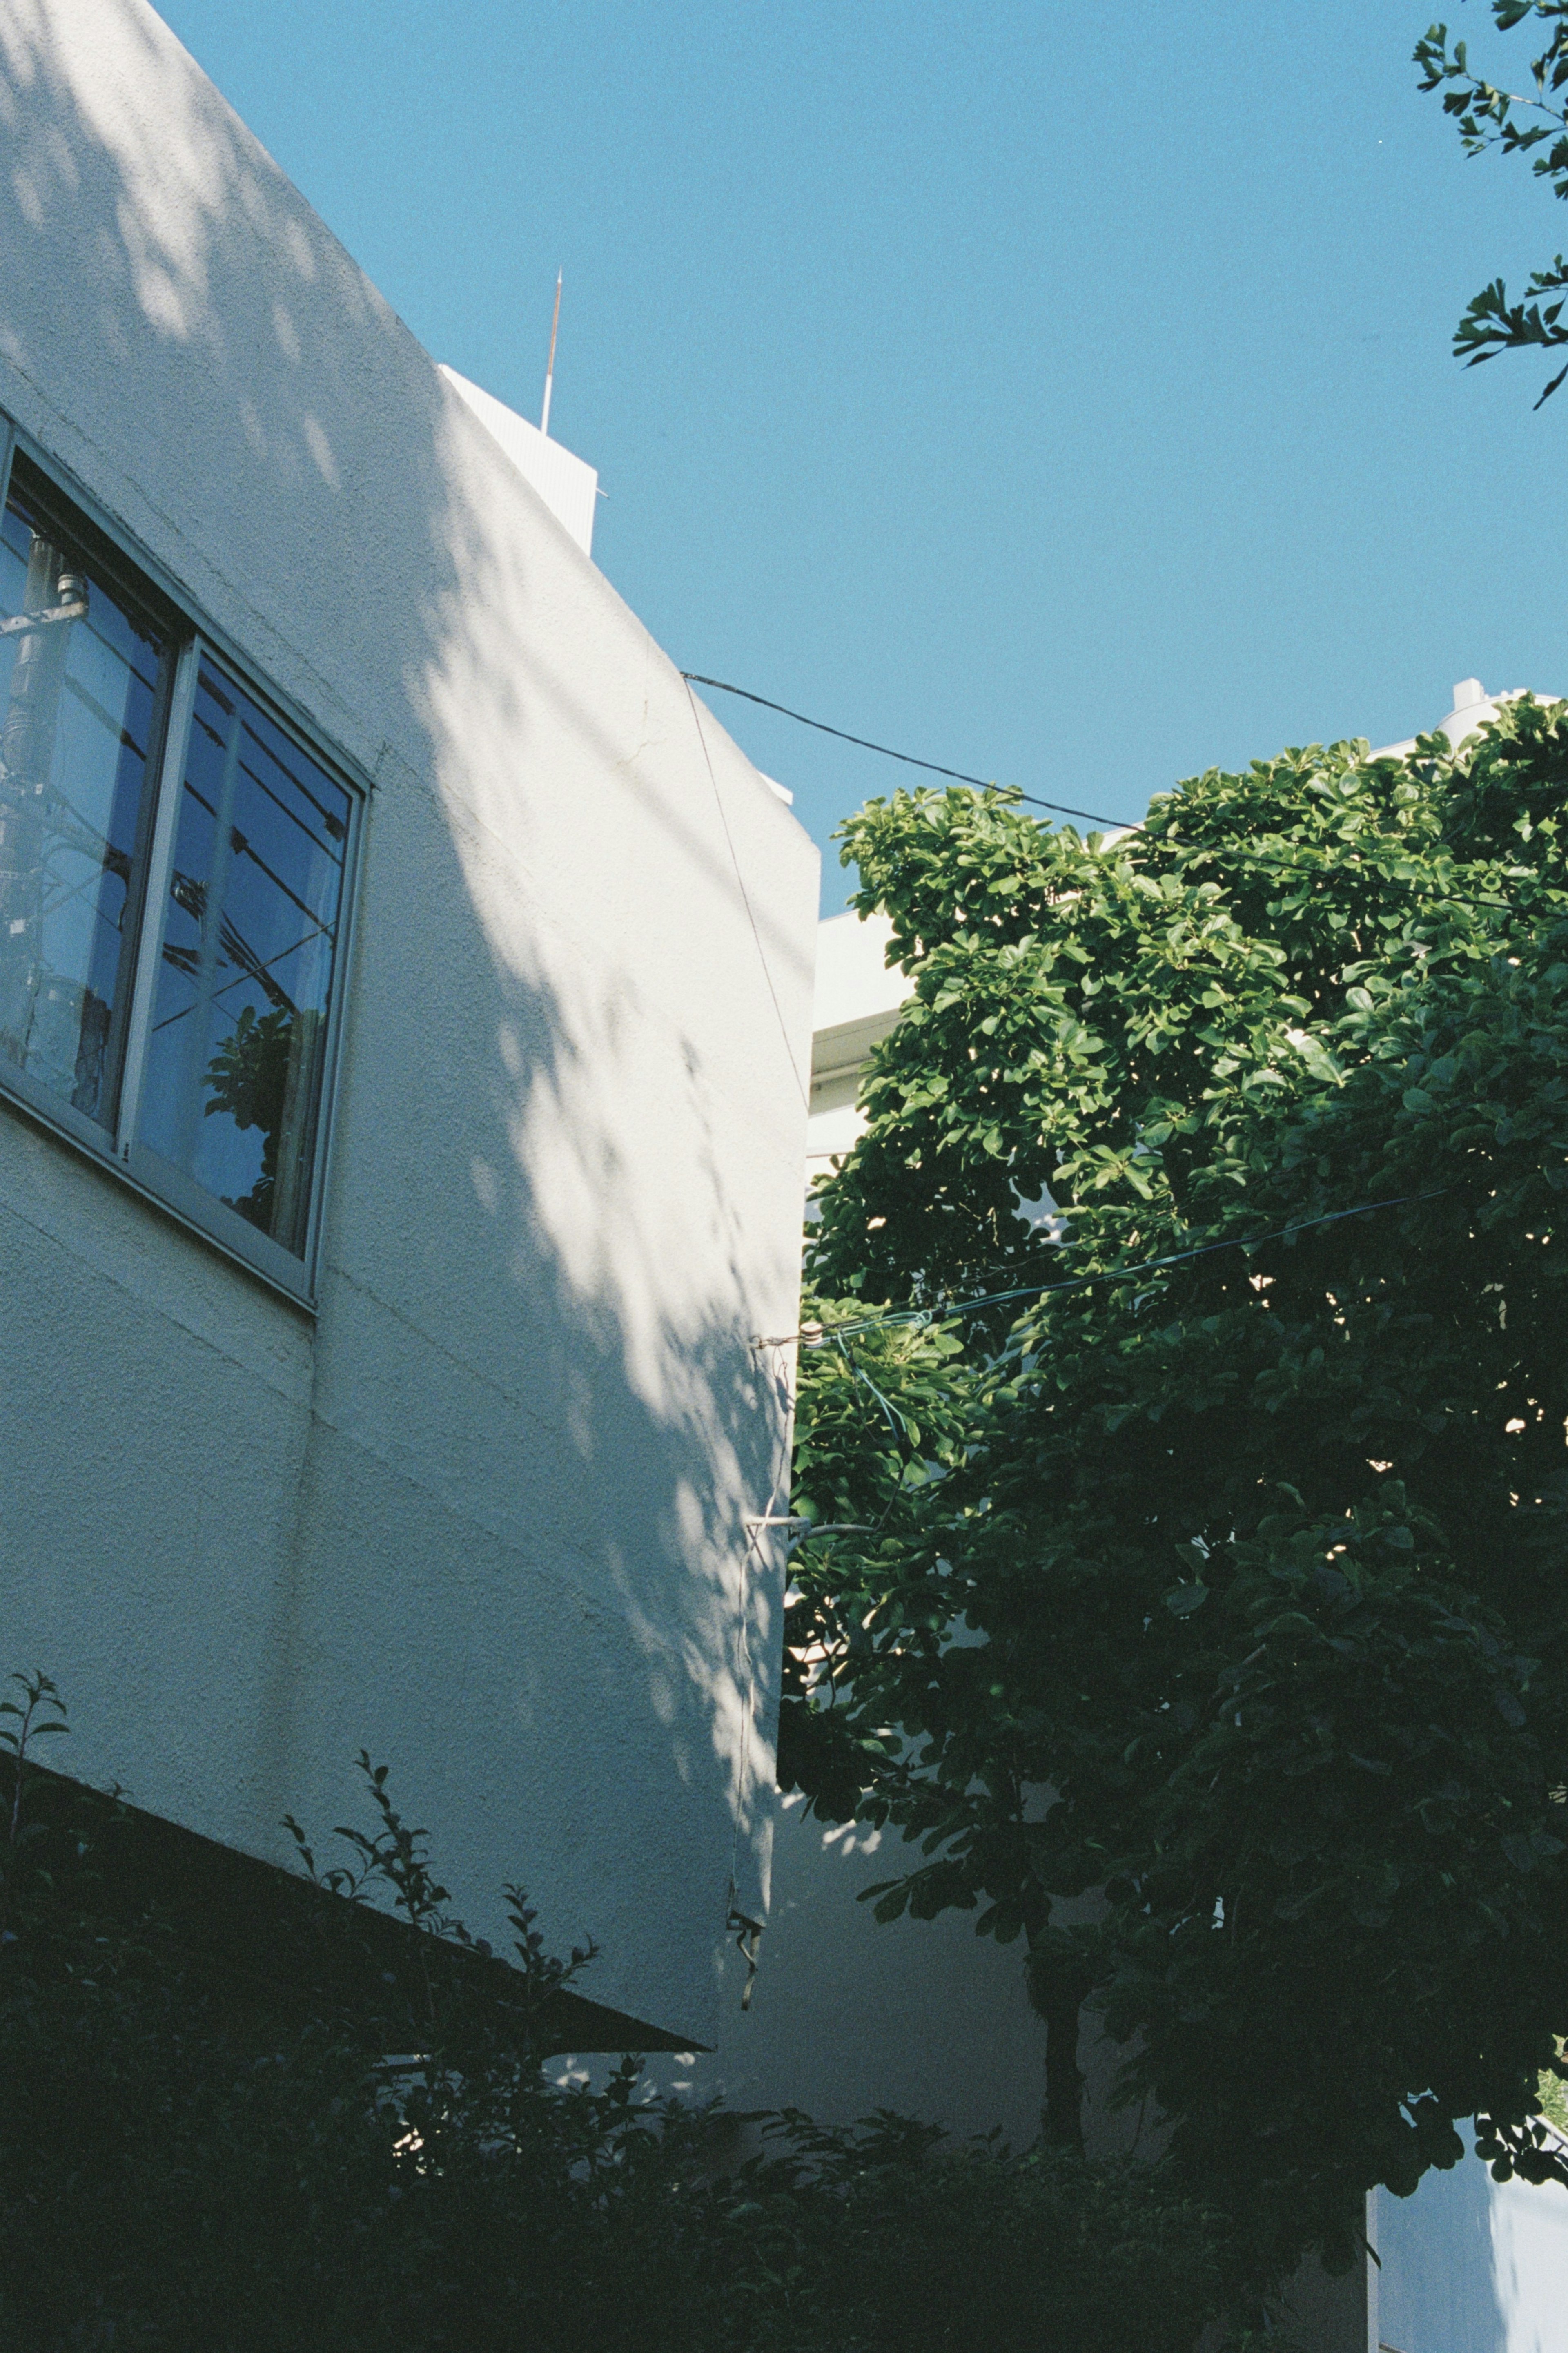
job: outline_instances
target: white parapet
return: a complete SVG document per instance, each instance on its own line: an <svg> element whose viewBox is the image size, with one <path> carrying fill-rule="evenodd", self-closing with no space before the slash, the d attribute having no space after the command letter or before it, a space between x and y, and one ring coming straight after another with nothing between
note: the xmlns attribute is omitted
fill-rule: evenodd
<svg viewBox="0 0 1568 2353"><path fill-rule="evenodd" d="M893 930L889 919L879 913L864 919L850 913L824 921L818 928L807 1174L808 1180L829 1170L834 1157L848 1150L865 1124L856 1103L860 1078L872 1047L893 1029L900 1008L912 992L912 983L902 970L886 962Z"/></svg>
<svg viewBox="0 0 1568 2353"><path fill-rule="evenodd" d="M591 555L597 495L597 470L488 392L442 363L440 372L585 554Z"/></svg>

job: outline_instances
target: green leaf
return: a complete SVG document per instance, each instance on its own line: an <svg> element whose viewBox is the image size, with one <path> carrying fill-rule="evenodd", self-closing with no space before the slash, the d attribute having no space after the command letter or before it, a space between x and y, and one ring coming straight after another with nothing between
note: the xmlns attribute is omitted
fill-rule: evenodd
<svg viewBox="0 0 1568 2353"><path fill-rule="evenodd" d="M1185 1619L1195 1613L1209 1598L1209 1588L1200 1581L1184 1581L1167 1590L1163 1597L1165 1608L1177 1619Z"/></svg>

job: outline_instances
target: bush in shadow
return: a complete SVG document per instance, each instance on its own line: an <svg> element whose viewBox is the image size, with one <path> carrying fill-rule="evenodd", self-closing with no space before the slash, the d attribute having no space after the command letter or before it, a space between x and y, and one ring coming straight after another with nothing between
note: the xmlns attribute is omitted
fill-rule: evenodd
<svg viewBox="0 0 1568 2353"><path fill-rule="evenodd" d="M646 2098L629 2057L601 2089L561 2086L544 2068L563 1994L593 1957L552 1958L521 1889L508 1890L517 1944L506 1964L455 1920L418 1831L393 1806L384 1769L363 1758L374 1828L339 1831L347 1860L323 1872L296 1827L305 1875L275 1874L289 1902L204 1943L149 1864L133 1809L45 1771L28 1753L66 1718L53 1684L19 1676L0 1720L0 2335L18 2353L112 2347L116 2353L384 2353L387 2346L643 2353L924 2353L924 2348L1188 2353L1203 2327L1237 2301L1234 2263L1216 2219L1169 2187L1158 2168L1092 2163L1063 2150L945 2146L940 2130L886 2115L833 2132L790 2110L763 2120L763 2153L726 2169L712 2112ZM279 1947L248 1969L235 1958L247 1936Z"/></svg>

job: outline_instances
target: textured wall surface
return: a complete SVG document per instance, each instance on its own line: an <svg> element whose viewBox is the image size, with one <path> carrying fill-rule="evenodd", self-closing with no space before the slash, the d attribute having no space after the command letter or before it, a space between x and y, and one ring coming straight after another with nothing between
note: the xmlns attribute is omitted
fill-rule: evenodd
<svg viewBox="0 0 1568 2353"><path fill-rule="evenodd" d="M1429 2172L1408 2200L1381 2190L1374 2194L1372 2236L1381 2262L1373 2275L1374 2341L1396 2353L1568 2353L1568 2192L1556 2184L1496 2183L1485 2165L1471 2154L1448 2172Z"/></svg>
<svg viewBox="0 0 1568 2353"><path fill-rule="evenodd" d="M298 1311L0 1104L0 1670L41 1663L72 1704L71 1768L220 1839L277 1857L286 1807L322 1829L346 1818L359 1746L387 1762L473 1925L497 1933L502 1878L526 1878L557 1944L592 1934L605 1949L585 1992L706 2040L730 1874L758 1909L771 1831L770 1659L778 1641L774 1580L744 1562L744 1515L768 1508L784 1440L780 1365L748 1342L794 1328L817 865L807 838L153 12L136 0L0 0L0 406L290 702L373 776L316 1319Z"/></svg>
<svg viewBox="0 0 1568 2353"><path fill-rule="evenodd" d="M1021 1947L976 1937L972 1913L879 1925L860 1892L905 1871L920 1857L894 1833L858 1825L829 1827L806 1816L798 1795L783 1804L773 1858L772 1909L748 2010L739 2008L746 1970L737 1953L730 1953L714 2049L680 2075L664 2060L650 2063L658 2082L689 2081L699 2097L719 2092L740 2111L798 2105L825 2122L851 2123L882 2107L940 2123L958 2137L999 2130L1017 2147L1037 2137L1044 2094L1044 2030L1026 1999ZM1095 2146L1122 2147L1135 2126L1106 2113L1112 2055L1085 2049L1091 2074L1087 2123Z"/></svg>

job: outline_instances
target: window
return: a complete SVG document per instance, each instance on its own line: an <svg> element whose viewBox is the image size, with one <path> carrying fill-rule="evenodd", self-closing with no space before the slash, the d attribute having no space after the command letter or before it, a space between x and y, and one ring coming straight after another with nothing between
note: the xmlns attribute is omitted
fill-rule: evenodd
<svg viewBox="0 0 1568 2353"><path fill-rule="evenodd" d="M42 499L14 482L5 508L0 546L0 1057L90 1119L111 1122L131 976L133 885L171 677L171 633L117 588Z"/></svg>
<svg viewBox="0 0 1568 2353"><path fill-rule="evenodd" d="M202 657L187 737L141 1102L140 1137L146 1146L289 1250L304 1253L335 949L342 907L351 806L349 793L291 739L221 667Z"/></svg>
<svg viewBox="0 0 1568 2353"><path fill-rule="evenodd" d="M21 456L16 457L0 520L0 1086L298 1296L308 1293L358 797L161 594Z"/></svg>

